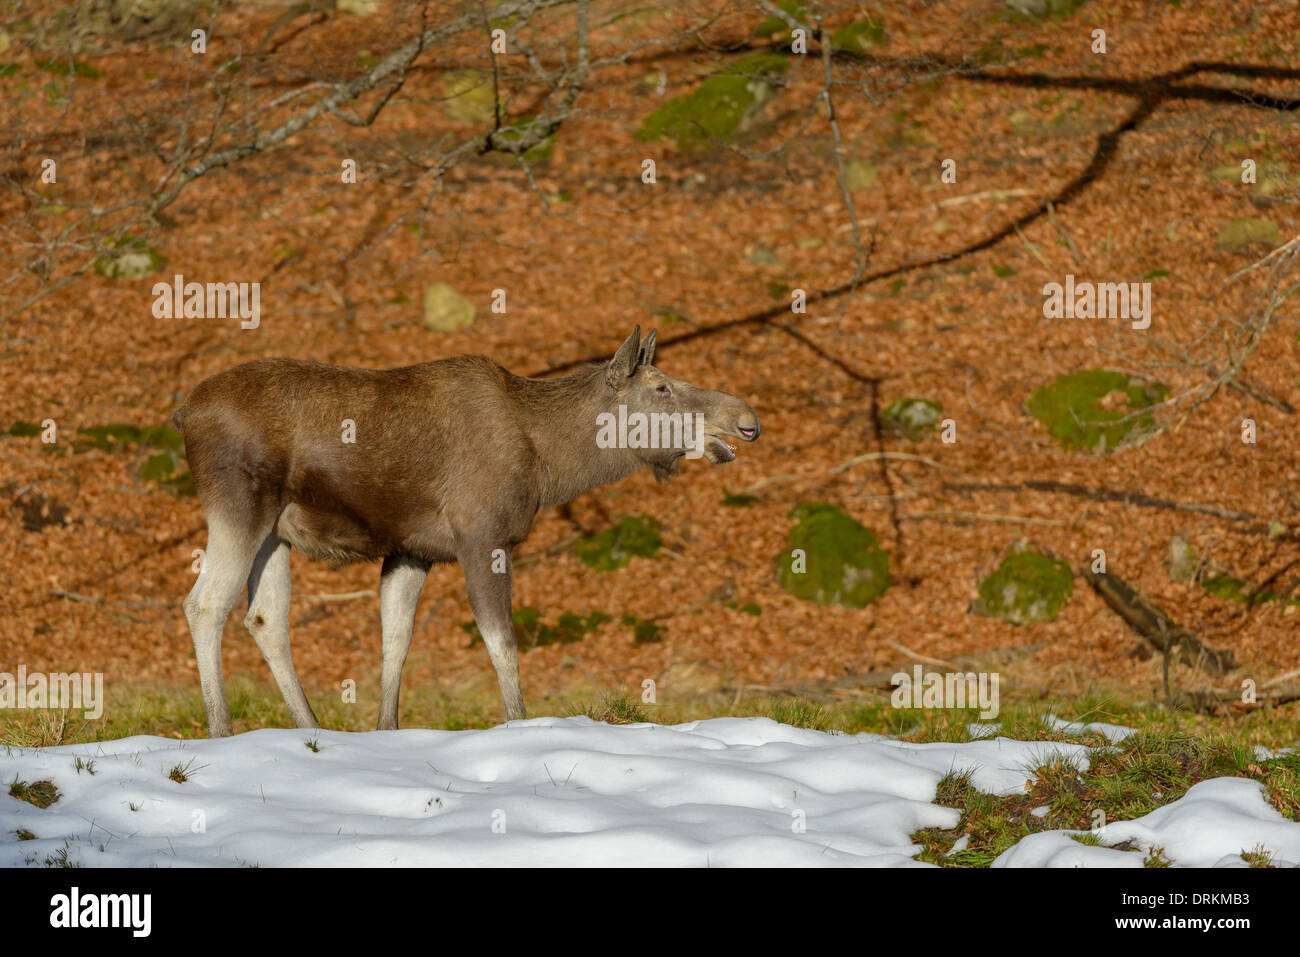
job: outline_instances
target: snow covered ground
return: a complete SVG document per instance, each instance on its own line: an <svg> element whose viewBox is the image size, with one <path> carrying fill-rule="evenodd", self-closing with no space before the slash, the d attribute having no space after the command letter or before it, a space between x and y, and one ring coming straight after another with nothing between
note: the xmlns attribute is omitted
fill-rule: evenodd
<svg viewBox="0 0 1300 957"><path fill-rule="evenodd" d="M150 736L45 749L0 751L0 783L52 779L62 796L45 810L0 794L0 866L37 866L66 846L69 861L85 866L408 866L415 865L920 866L908 835L923 827L953 828L960 812L933 804L937 783L953 769L972 769L974 786L1001 796L1023 791L1030 767L1055 754L1087 769L1088 747L991 737L967 743L912 744L878 736L831 734L786 726L764 718L722 718L671 726L610 726L576 717L530 719L479 731L408 730L361 733L264 729L225 739L182 741ZM1240 851L1263 845L1281 866L1300 861L1300 828L1266 803L1258 783L1235 778L1202 781L1180 799L1138 820L1108 825L1102 842L1161 846L1177 866L1242 866ZM1001 856L995 866L1141 866L1144 855L1077 843L1064 830L1033 834ZM184 784L168 778L176 765L189 767ZM1107 725L1096 727L1115 741L1127 730ZM76 768L76 758L93 762L94 774ZM16 841L19 829L35 834L35 840Z"/></svg>

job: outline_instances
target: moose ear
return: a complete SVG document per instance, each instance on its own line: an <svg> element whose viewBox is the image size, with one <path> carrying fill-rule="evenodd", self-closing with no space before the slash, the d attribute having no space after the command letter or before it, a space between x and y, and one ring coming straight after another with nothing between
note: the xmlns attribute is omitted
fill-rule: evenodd
<svg viewBox="0 0 1300 957"><path fill-rule="evenodd" d="M657 330L652 330L640 344L638 360L636 365L653 365L653 360L657 337Z"/></svg>
<svg viewBox="0 0 1300 957"><path fill-rule="evenodd" d="M635 372L640 342L640 330L638 325L620 347L606 367L606 380L612 386L618 387Z"/></svg>

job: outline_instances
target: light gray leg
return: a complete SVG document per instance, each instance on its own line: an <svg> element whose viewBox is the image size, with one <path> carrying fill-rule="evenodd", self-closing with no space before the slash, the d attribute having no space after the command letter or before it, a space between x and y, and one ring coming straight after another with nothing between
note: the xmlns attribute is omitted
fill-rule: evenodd
<svg viewBox="0 0 1300 957"><path fill-rule="evenodd" d="M231 735L232 725L224 689L221 658L222 631L227 618L241 591L257 550L257 540L236 524L209 515L209 533L200 574L183 605L194 643L210 737Z"/></svg>
<svg viewBox="0 0 1300 957"><path fill-rule="evenodd" d="M398 728L398 709L401 675L412 638L415 616L419 597L431 564L409 556L387 556L382 565L380 592L383 659L381 683L381 700L378 724L378 730L392 730Z"/></svg>
<svg viewBox="0 0 1300 957"><path fill-rule="evenodd" d="M248 578L249 608L244 623L265 658L286 702L295 725L300 728L317 728L319 723L303 691L291 656L289 626L291 582L290 569L290 544L272 532L261 545Z"/></svg>
<svg viewBox="0 0 1300 957"><path fill-rule="evenodd" d="M469 600L476 622L496 671L505 709L507 720L525 718L525 706L519 682L518 657L511 605L512 577L508 560L503 571L493 571L492 546L466 546L458 550L458 559L465 573Z"/></svg>

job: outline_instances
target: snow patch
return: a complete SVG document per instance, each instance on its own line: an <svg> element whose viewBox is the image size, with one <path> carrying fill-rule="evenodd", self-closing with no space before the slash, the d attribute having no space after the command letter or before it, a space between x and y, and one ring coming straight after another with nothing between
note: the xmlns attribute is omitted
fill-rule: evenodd
<svg viewBox="0 0 1300 957"><path fill-rule="evenodd" d="M767 718L722 718L671 726L644 724L613 726L575 717L531 719L475 731L413 730L359 733L264 729L222 739L181 741L150 736L43 749L8 749L0 755L0 780L53 780L62 796L45 810L0 794L0 866L40 865L67 844L69 861L85 866L619 866L924 866L908 836L922 828L954 828L961 812L932 804L939 781L950 772L968 771L974 787L998 795L1022 793L1035 765L1062 759L1085 771L1089 748L1078 745L994 738L964 743L910 743L875 735L830 734L782 725ZM1263 802L1258 784L1234 779L1200 783L1183 799L1138 821L1111 824L1103 840L1154 843L1179 863L1214 864L1261 844L1288 860L1300 860L1300 828ZM999 866L1130 866L1143 855L1081 845L1060 831L1034 835L999 858ZM168 779L177 764L191 766L186 783ZM94 774L75 769L75 758L94 761ZM19 830L35 834L35 840L14 840Z"/></svg>

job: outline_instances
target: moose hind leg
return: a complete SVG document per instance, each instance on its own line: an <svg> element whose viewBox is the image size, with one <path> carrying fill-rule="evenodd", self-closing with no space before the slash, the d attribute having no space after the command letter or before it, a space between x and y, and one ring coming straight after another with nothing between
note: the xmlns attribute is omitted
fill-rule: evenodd
<svg viewBox="0 0 1300 957"><path fill-rule="evenodd" d="M226 620L242 589L261 537L237 523L209 515L209 534L198 578L183 605L193 639L210 737L231 735L232 727L223 681L221 654L222 634Z"/></svg>
<svg viewBox="0 0 1300 957"><path fill-rule="evenodd" d="M390 556L384 559L381 574L380 596L383 658L380 713L377 726L379 730L392 730L398 728L398 709L401 675L413 634L414 620L420 594L431 564L411 556Z"/></svg>
<svg viewBox="0 0 1300 957"><path fill-rule="evenodd" d="M469 600L477 625L482 636L498 678L507 720L525 718L525 707L519 681L517 645L511 606L512 577L507 560L504 571L493 570L495 548L474 546L458 548L458 559L465 573Z"/></svg>
<svg viewBox="0 0 1300 957"><path fill-rule="evenodd" d="M290 593L290 544L272 532L263 542L254 560L248 579L249 608L244 623L267 662L284 698L296 727L303 728L318 728L319 723L302 689L291 655L289 631Z"/></svg>

